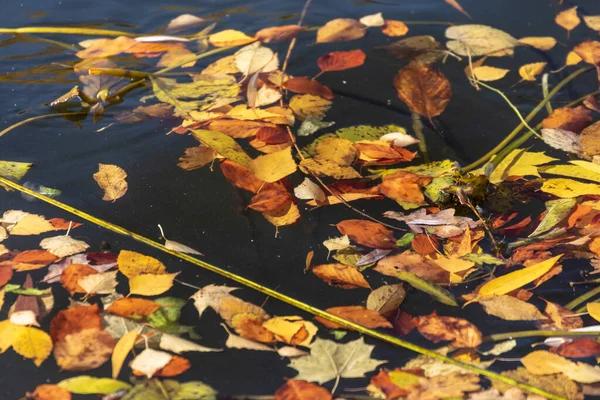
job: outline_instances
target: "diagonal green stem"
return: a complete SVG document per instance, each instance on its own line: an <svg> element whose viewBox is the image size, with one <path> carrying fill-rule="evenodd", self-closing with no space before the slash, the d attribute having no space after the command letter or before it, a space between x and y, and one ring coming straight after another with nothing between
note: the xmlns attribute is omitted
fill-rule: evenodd
<svg viewBox="0 0 600 400"><path fill-rule="evenodd" d="M561 337L596 336L596 337L600 336L600 332L563 331L543 330L529 330L527 331L522 331L510 332L498 334L493 334L483 338L483 342L497 341L501 341L509 339L523 338L532 337Z"/></svg>
<svg viewBox="0 0 600 400"><path fill-rule="evenodd" d="M600 286L597 287L581 295L570 302L564 306L566 308L570 310L572 310L579 305L583 303L593 297L599 294L600 294Z"/></svg>

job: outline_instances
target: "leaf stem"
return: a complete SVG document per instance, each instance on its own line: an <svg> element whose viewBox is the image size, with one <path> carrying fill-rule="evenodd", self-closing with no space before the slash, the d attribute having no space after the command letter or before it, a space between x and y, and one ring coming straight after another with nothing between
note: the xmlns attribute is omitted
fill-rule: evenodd
<svg viewBox="0 0 600 400"><path fill-rule="evenodd" d="M520 132L525 126L522 121L513 131L495 147L479 159L463 168L462 171L467 172L471 171L484 164L511 142ZM544 99L525 117L525 121L528 122L535 117L550 99L572 80L586 72L590 71L593 67L587 67L576 70L556 85Z"/></svg>
<svg viewBox="0 0 600 400"><path fill-rule="evenodd" d="M58 113L41 115L29 118L16 123L1 131L0 132L0 137L9 132L21 126L37 120L48 118L67 116L85 115L89 112L85 111L79 111L81 112Z"/></svg>

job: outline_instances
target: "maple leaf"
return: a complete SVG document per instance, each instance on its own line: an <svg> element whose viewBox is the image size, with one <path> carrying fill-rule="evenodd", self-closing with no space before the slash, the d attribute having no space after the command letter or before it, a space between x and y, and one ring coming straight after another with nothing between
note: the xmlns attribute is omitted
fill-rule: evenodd
<svg viewBox="0 0 600 400"><path fill-rule="evenodd" d="M376 367L387 362L387 360L377 360L370 357L373 350L374 346L365 344L362 337L358 339L344 344L339 344L335 342L318 338L312 345L310 355L291 360L289 366L297 370L299 374L293 379L300 380L304 380L321 384L334 379L338 382L340 378L357 378L364 377L366 373L373 371Z"/></svg>

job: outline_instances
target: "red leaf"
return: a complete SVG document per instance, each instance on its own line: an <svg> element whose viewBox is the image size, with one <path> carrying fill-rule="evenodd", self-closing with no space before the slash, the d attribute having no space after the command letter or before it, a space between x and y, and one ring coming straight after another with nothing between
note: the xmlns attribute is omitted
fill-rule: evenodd
<svg viewBox="0 0 600 400"><path fill-rule="evenodd" d="M333 71L339 71L358 67L365 63L366 55L362 50L352 50L350 51L346 51L332 52L319 58L317 63L322 72Z"/></svg>
<svg viewBox="0 0 600 400"><path fill-rule="evenodd" d="M562 356L570 358L584 358L594 356L600 354L600 343L594 340L586 338L580 338L582 339L577 339L570 342L562 343L559 347L551 349L551 351L555 352Z"/></svg>

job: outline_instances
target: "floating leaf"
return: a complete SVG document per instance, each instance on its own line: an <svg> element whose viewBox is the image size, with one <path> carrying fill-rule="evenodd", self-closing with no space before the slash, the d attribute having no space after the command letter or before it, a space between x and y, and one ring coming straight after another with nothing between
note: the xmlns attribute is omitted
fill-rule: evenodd
<svg viewBox="0 0 600 400"><path fill-rule="evenodd" d="M322 72L333 71L340 71L358 67L364 64L367 55L361 50L342 51L332 52L320 57L317 61L318 66Z"/></svg>
<svg viewBox="0 0 600 400"><path fill-rule="evenodd" d="M573 153L579 156L583 156L583 149L581 145L580 136L573 132L558 128L551 129L541 129L542 137L545 143L552 147L569 153Z"/></svg>
<svg viewBox="0 0 600 400"><path fill-rule="evenodd" d="M569 33L581 23L581 21L577 14L577 6L570 8L559 13L555 18L555 22Z"/></svg>
<svg viewBox="0 0 600 400"><path fill-rule="evenodd" d="M372 329L379 328L393 328L392 324L378 312L373 310L370 310L362 306L342 306L340 307L333 307L326 309L327 312L359 325ZM345 329L344 326L321 317L315 317L315 320L321 323L331 329Z"/></svg>
<svg viewBox="0 0 600 400"><path fill-rule="evenodd" d="M445 34L448 39L452 39L446 44L449 49L458 55L474 57L487 55L492 56L499 56L510 55L513 53L513 49L517 44L516 39L510 35L500 30L484 25L461 25L448 27Z"/></svg>
<svg viewBox="0 0 600 400"><path fill-rule="evenodd" d="M113 338L107 331L95 328L81 330L67 335L63 338L55 343L54 350L54 356L58 365L62 370L71 371L83 371L97 368L104 364L111 357L115 343Z"/></svg>
<svg viewBox="0 0 600 400"><path fill-rule="evenodd" d="M557 42L555 38L549 37L525 37L518 40L518 43L530 46L535 48L539 50L546 51L551 49L555 46Z"/></svg>
<svg viewBox="0 0 600 400"><path fill-rule="evenodd" d="M163 349L179 354L183 352L195 351L198 352L219 352L223 349L212 348L206 347L180 337L172 335L166 333L162 333L159 346Z"/></svg>
<svg viewBox="0 0 600 400"><path fill-rule="evenodd" d="M396 240L392 232L386 228L381 224L366 220L353 220L346 220L339 223L336 226L342 235L346 235L350 237L350 239L362 245L372 248L387 249L394 249Z"/></svg>
<svg viewBox="0 0 600 400"><path fill-rule="evenodd" d="M223 47L238 46L248 44L256 41L256 38L250 37L242 32L235 30L228 29L228 30L221 31L210 35L208 39L211 44L216 47Z"/></svg>
<svg viewBox="0 0 600 400"><path fill-rule="evenodd" d="M365 25L367 27L380 27L384 25L385 21L382 16L382 12L370 15L368 15L363 17L359 20L361 24Z"/></svg>
<svg viewBox="0 0 600 400"><path fill-rule="evenodd" d="M573 362L556 354L543 350L539 350L530 353L521 359L522 363L528 371L535 375L547 375L551 374L562 373L572 380L582 383L594 383L600 381L600 367L578 362Z"/></svg>
<svg viewBox="0 0 600 400"><path fill-rule="evenodd" d="M50 355L53 347L52 341L49 335L38 328L25 326L18 326L12 336L12 346L15 352L26 358L33 360L35 365L39 367Z"/></svg>
<svg viewBox="0 0 600 400"><path fill-rule="evenodd" d="M595 123L587 127L581 131L580 139L581 147L585 153L591 156L600 155L600 147L599 143L600 137L600 123L596 122Z"/></svg>
<svg viewBox="0 0 600 400"><path fill-rule="evenodd" d="M364 36L366 32L366 27L357 20L345 18L339 18L330 21L318 29L317 34L316 42L320 43L340 41L348 41L358 39Z"/></svg>
<svg viewBox="0 0 600 400"><path fill-rule="evenodd" d="M323 264L312 268L312 272L318 277L326 282L330 285L347 289L357 288L361 287L370 289L370 286L361 273L354 268L341 264Z"/></svg>
<svg viewBox="0 0 600 400"><path fill-rule="evenodd" d="M120 250L117 260L119 271L129 278L132 278L138 275L145 274L162 274L166 273L166 267L158 259L135 252L126 250Z"/></svg>
<svg viewBox="0 0 600 400"><path fill-rule="evenodd" d="M386 20L384 25L382 27L382 33L388 36L393 37L403 36L408 33L409 29L407 25L401 21L393 20Z"/></svg>
<svg viewBox="0 0 600 400"><path fill-rule="evenodd" d="M417 328L422 335L435 343L442 341L452 341L451 346L462 348L473 348L479 346L482 342L482 335L477 327L465 319L453 317L440 316L435 312L430 315L418 317L416 319Z"/></svg>
<svg viewBox="0 0 600 400"><path fill-rule="evenodd" d="M393 285L385 285L373 290L367 299L366 306L367 309L376 311L383 314L397 309L407 296L402 284L395 284Z"/></svg>
<svg viewBox="0 0 600 400"><path fill-rule="evenodd" d="M0 176L9 179L13 179L17 181L21 179L34 164L29 163L9 161L4 161L0 160Z"/></svg>
<svg viewBox="0 0 600 400"><path fill-rule="evenodd" d="M600 17L599 15L589 16L585 16L584 14L583 18L586 25L590 28L597 31L600 31Z"/></svg>
<svg viewBox="0 0 600 400"><path fill-rule="evenodd" d="M112 365L112 378L114 379L118 377L123 364L129 353L133 348L139 333L135 330L132 330L123 335L116 344L112 353L111 361Z"/></svg>
<svg viewBox="0 0 600 400"><path fill-rule="evenodd" d="M549 157L542 152L537 153L529 152L520 149L516 149L509 153L492 172L489 177L490 183L497 184L510 177L514 176L518 177L529 176L540 176L538 172L538 166L557 160L555 158Z"/></svg>
<svg viewBox="0 0 600 400"><path fill-rule="evenodd" d="M291 147L286 148L286 149L273 153L260 156L250 162L250 167L253 172L255 177L266 182L275 182L293 173L297 170L297 166L291 154Z"/></svg>
<svg viewBox="0 0 600 400"><path fill-rule="evenodd" d="M480 81L495 81L501 79L506 76L509 71L508 69L505 69L488 66L478 66L480 67L475 67L471 70L476 79Z"/></svg>
<svg viewBox="0 0 600 400"><path fill-rule="evenodd" d="M574 132L579 134L592 120L590 110L582 106L576 107L566 107L554 109L551 115L542 121L542 128L558 128Z"/></svg>
<svg viewBox="0 0 600 400"><path fill-rule="evenodd" d="M174 280L179 273L170 274L163 274L159 275L153 274L144 274L135 276L129 279L130 294L136 294L148 296L152 296L161 294L169 290L173 285Z"/></svg>
<svg viewBox="0 0 600 400"><path fill-rule="evenodd" d="M551 200L546 202L546 208L547 212L543 219L533 232L528 236L531 237L536 236L546 232L553 228L569 215L571 211L576 204L576 199L560 199L558 200Z"/></svg>
<svg viewBox="0 0 600 400"><path fill-rule="evenodd" d="M543 314L534 306L515 297L504 295L492 297L479 300L479 302L483 307L487 314L509 321L525 320L541 320L545 318Z"/></svg>
<svg viewBox="0 0 600 400"><path fill-rule="evenodd" d="M403 60L414 61L426 64L432 64L444 57L445 51L443 45L435 40L432 36L415 36L400 40L389 45L378 47L384 50L394 57Z"/></svg>
<svg viewBox="0 0 600 400"><path fill-rule="evenodd" d="M70 378L60 381L57 385L62 388L67 390L72 393L77 394L101 394L108 395L123 390L129 390L133 387L127 383L113 379L107 378L100 378L82 375L76 377Z"/></svg>
<svg viewBox="0 0 600 400"><path fill-rule="evenodd" d="M168 353L162 351L158 351L150 348L145 348L140 354L135 357L131 363L131 368L144 374L147 378L151 378L156 372L166 366L171 360L174 357Z"/></svg>
<svg viewBox="0 0 600 400"><path fill-rule="evenodd" d="M542 73L547 64L546 62L538 62L536 63L532 63L523 65L519 69L519 74L523 80L530 81L536 81L536 76Z"/></svg>
<svg viewBox="0 0 600 400"><path fill-rule="evenodd" d="M294 113L300 120L304 120L309 117L320 119L322 119L331 106L331 101L320 97L307 94L302 95L296 95L291 98L289 106Z"/></svg>
<svg viewBox="0 0 600 400"><path fill-rule="evenodd" d="M458 307L458 304L454 296L449 291L434 283L421 278L413 273L402 271L396 273L396 277L408 283L413 287L430 295L436 300L444 304Z"/></svg>
<svg viewBox="0 0 600 400"><path fill-rule="evenodd" d="M444 0L446 3L450 5L458 11L469 18L470 20L471 18L471 17L463 8L458 2L457 0Z"/></svg>
<svg viewBox="0 0 600 400"><path fill-rule="evenodd" d="M237 69L247 76L260 72L266 73L277 70L279 63L277 55L270 49L261 45L259 42L257 42L242 48L235 53L235 64Z"/></svg>
<svg viewBox="0 0 600 400"><path fill-rule="evenodd" d="M275 392L275 400L309 400L307 399L331 400L332 396L327 389L307 382L302 380L290 379L281 387Z"/></svg>
<svg viewBox="0 0 600 400"><path fill-rule="evenodd" d="M555 179L548 179L543 182L541 189L542 191L556 196L562 198L573 198L585 195L600 195L600 185L594 184L584 183L570 179L557 178Z"/></svg>
<svg viewBox="0 0 600 400"><path fill-rule="evenodd" d="M121 168L115 165L99 164L99 171L93 175L94 179L104 191L103 201L115 201L125 195L128 189L128 185L125 179L127 177L127 173Z"/></svg>
<svg viewBox="0 0 600 400"><path fill-rule="evenodd" d="M277 43L286 41L295 38L304 28L300 26L296 25L284 25L274 27L264 28L260 30L255 34L255 38L260 41L266 43Z"/></svg>

